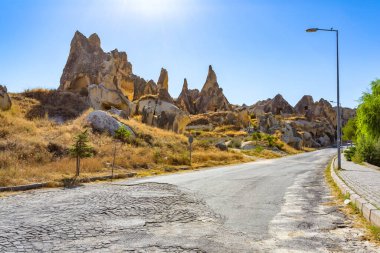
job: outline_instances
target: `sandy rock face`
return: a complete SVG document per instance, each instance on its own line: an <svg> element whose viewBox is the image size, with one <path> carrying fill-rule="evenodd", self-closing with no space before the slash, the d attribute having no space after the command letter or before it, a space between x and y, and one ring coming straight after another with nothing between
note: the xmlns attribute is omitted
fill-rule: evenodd
<svg viewBox="0 0 380 253"><path fill-rule="evenodd" d="M7 92L7 88L4 86L0 85L0 110L5 111L10 109L12 105L11 99L10 98Z"/></svg>
<svg viewBox="0 0 380 253"><path fill-rule="evenodd" d="M173 131L178 133L182 133L185 129L186 125L190 122L190 118L187 113L184 112L174 105L168 102L153 98L148 98L139 100L137 107L137 113L142 115L142 122L152 126L155 126L164 129Z"/></svg>
<svg viewBox="0 0 380 253"><path fill-rule="evenodd" d="M86 124L92 127L93 130L101 132L107 132L112 136L116 133L114 132L120 128L118 127L124 127L132 134L130 135L134 137L135 135L134 131L128 126L124 124L117 120L108 113L104 111L99 110L91 112L87 117L86 120Z"/></svg>
<svg viewBox="0 0 380 253"><path fill-rule="evenodd" d="M232 108L226 97L224 96L222 87L221 89L217 82L217 77L210 64L206 81L196 101L195 100L195 105L197 113L204 113L209 111L213 112L220 111L228 111L232 109Z"/></svg>
<svg viewBox="0 0 380 253"><path fill-rule="evenodd" d="M112 108L116 108L122 110L129 116L134 112L134 104L129 101L119 90L115 89L110 89L106 88L103 84L95 85L97 84L93 84L88 86L88 96L91 106L96 110L108 110Z"/></svg>
<svg viewBox="0 0 380 253"><path fill-rule="evenodd" d="M90 84L98 84L102 83L107 89L118 89L130 100L139 98L147 92L152 93L156 92L156 86L137 76L132 73L132 64L128 61L126 52L120 52L116 49L107 53L102 50L100 40L97 34L92 34L88 39L77 30L71 42L70 53L61 77L59 90L71 91L78 93L85 91Z"/></svg>

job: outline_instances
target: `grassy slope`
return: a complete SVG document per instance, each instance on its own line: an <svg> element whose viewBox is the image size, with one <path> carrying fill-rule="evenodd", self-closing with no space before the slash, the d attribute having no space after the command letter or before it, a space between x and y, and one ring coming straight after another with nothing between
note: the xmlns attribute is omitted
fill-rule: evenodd
<svg viewBox="0 0 380 253"><path fill-rule="evenodd" d="M81 112L80 116L63 124L56 124L44 117L28 119L31 111L41 108L41 102L35 99L25 97L21 94L12 94L13 105L10 111L0 113L0 186L20 185L34 182L55 181L74 176L75 162L67 153L67 149L72 145L74 136L84 130L84 119L91 109ZM118 146L116 162L117 167L115 173L135 172L140 176L164 173L189 165L187 138L181 135L148 126L134 119L122 121L133 128L139 135L135 145ZM114 143L113 139L105 134L94 133L90 132L91 145L96 149L96 156L83 160L82 177L92 176L109 175L110 171L109 165L112 161ZM206 144L195 139L193 147L193 168L242 162L252 161L241 153L232 151L224 152L218 150L210 143ZM48 95L48 91L39 91Z"/></svg>
<svg viewBox="0 0 380 253"><path fill-rule="evenodd" d="M72 177L75 173L75 159L69 156L67 150L73 144L73 140L76 135L85 129L85 118L91 110L86 106L83 98L70 93L61 94L52 90L34 89L21 94L11 94L13 105L11 110L6 112L0 112L0 187L26 184L36 182L59 182L63 179ZM116 167L115 174L122 173L134 172L139 176L155 175L189 168L189 154L186 136L152 127L142 124L140 117L128 120L118 119L134 129L138 136L133 145L117 145ZM231 147L235 148L243 141L247 141L252 138L235 126L220 126L211 131L191 131L195 138L193 145L192 165L190 169L195 168L252 161L258 158L275 158L300 152L279 141L282 151L274 151L265 140L259 142L259 147L253 150L245 151L231 149L227 152L213 147L217 143L223 141L231 141ZM115 143L110 136L89 131L91 144L95 149L96 153L94 157L82 159L81 177L99 176L110 175ZM62 124L57 124L47 118L64 115L66 119L71 119Z"/></svg>

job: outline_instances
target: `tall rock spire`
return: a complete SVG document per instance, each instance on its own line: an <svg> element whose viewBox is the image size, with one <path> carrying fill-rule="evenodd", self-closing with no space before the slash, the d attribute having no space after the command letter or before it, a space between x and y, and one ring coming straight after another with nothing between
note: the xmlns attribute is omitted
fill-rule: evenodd
<svg viewBox="0 0 380 253"><path fill-rule="evenodd" d="M223 89L218 86L217 77L211 65L210 65L208 70L208 74L204 85L202 89L196 102L196 111L199 113L204 113L210 111L226 111L231 110L231 106L227 99L223 93Z"/></svg>

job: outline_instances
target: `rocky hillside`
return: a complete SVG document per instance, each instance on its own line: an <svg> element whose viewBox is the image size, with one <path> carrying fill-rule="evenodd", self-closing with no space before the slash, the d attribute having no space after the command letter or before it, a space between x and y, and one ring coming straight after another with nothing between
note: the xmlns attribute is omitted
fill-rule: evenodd
<svg viewBox="0 0 380 253"><path fill-rule="evenodd" d="M318 147L331 145L336 139L336 111L327 100L314 101L312 97L306 95L293 107L279 94L272 99L265 100L248 107L232 106L228 101L218 83L216 74L210 64L205 83L200 91L196 89L189 89L188 83L185 78L180 95L175 100L169 93L169 75L167 70L162 68L156 84L153 80L147 81L133 73L132 64L128 61L127 54L116 49L107 53L102 50L99 37L94 33L88 38L77 31L72 39L70 53L62 75L59 90L68 91L87 96L91 107L102 110L119 109L128 117L140 115L143 123L179 133L194 130L214 129L221 125L234 125L244 129L251 125L256 126L256 130L266 133L273 134L277 133L285 143L289 144L298 149L305 147ZM344 123L355 114L355 111L345 107L342 111Z"/></svg>
<svg viewBox="0 0 380 253"><path fill-rule="evenodd" d="M270 134L279 133L284 142L298 149L305 147L311 147L316 148L328 146L332 144L336 141L336 112L337 108L332 106L329 102L324 99L314 102L313 96L307 95L303 96L293 108L280 94L271 99L260 101L246 109L257 119L257 130ZM342 108L341 111L343 125L351 118L355 116L355 110L348 108Z"/></svg>
<svg viewBox="0 0 380 253"><path fill-rule="evenodd" d="M213 131L218 128L224 127L247 132L257 131L277 136L284 142L298 149L309 147L314 148L331 145L336 139L336 109L327 101L323 99L315 102L311 96L305 96L293 107L279 94L271 99L260 101L251 106L235 106L230 104L218 82L216 73L210 64L205 82L201 90L195 89L190 89L185 77L182 90L176 100L169 93L169 72L162 67L157 82L145 79L133 73L132 66L125 52L120 52L116 49L110 52L104 52L101 46L101 41L97 34L87 37L77 31L72 39L69 55L60 80L60 85L57 91L50 91L48 98L34 93L24 95L38 100L42 102L40 106L29 112L29 117L46 115L57 122L61 123L79 116L90 107L94 109L114 113L126 119L135 118L148 125L176 132L189 134L195 131ZM6 92L6 88L0 86L0 105L3 110L10 108L11 102ZM355 115L355 111L348 108L342 108L343 123Z"/></svg>

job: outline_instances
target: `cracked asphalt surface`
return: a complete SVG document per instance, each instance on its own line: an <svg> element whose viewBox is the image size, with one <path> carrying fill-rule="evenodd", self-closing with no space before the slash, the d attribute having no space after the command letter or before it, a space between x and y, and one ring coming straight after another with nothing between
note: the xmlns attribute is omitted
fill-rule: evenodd
<svg viewBox="0 0 380 253"><path fill-rule="evenodd" d="M104 184L94 184L72 189L54 189L35 191L0 199L0 252L174 252L379 252L380 248L362 239L363 231L352 227L352 221L343 215L336 206L329 205L331 198L329 190L324 181L323 171L334 152L331 148L320 151L277 159L210 169L206 170Z"/></svg>

